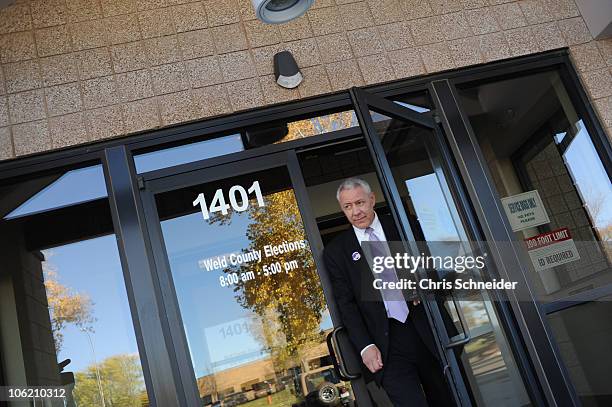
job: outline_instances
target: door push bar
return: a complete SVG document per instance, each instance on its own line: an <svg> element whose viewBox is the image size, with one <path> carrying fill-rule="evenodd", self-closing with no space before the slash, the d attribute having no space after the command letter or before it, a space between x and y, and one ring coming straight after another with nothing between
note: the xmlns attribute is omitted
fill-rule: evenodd
<svg viewBox="0 0 612 407"><path fill-rule="evenodd" d="M339 345L338 339L338 335L341 331L345 330L344 326L337 326L333 331L328 334L326 339L328 348L332 361L334 368L340 379L347 381L357 379L361 376L360 373L354 374L348 372L341 349Z"/></svg>
<svg viewBox="0 0 612 407"><path fill-rule="evenodd" d="M451 297L453 303L457 311L457 315L458 315L464 338L458 340L452 341L445 345L445 349L449 349L461 346L467 343L471 340L471 335L467 323L464 319L463 312L455 298L455 296L451 293L450 297Z"/></svg>

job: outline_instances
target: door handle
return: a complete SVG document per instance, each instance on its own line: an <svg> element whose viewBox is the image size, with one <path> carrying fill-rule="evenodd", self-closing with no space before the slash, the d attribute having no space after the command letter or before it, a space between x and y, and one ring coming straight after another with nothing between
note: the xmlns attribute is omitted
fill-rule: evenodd
<svg viewBox="0 0 612 407"><path fill-rule="evenodd" d="M461 346L467 343L471 340L471 335L467 327L467 323L464 319L463 312L456 301L455 296L451 293L450 297L451 297L453 303L457 311L457 315L458 315L463 334L464 334L464 338L458 340L452 341L445 345L445 349L449 349Z"/></svg>
<svg viewBox="0 0 612 407"><path fill-rule="evenodd" d="M338 375L342 380L347 381L357 379L362 375L360 373L352 374L347 371L343 356L338 341L338 333L346 329L342 326L337 326L333 331L328 334L326 339L328 348L332 361L335 370Z"/></svg>

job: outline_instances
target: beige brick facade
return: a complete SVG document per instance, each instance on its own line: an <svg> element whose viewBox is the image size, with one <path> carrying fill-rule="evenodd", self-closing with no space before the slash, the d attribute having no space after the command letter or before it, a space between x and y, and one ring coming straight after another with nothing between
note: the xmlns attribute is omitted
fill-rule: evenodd
<svg viewBox="0 0 612 407"><path fill-rule="evenodd" d="M298 20L281 26L265 25L256 20L249 0L198 1L170 0L17 0L15 5L0 10L0 160L123 135L136 132L335 91L354 86L384 82L568 46L578 71L605 128L612 135L612 40L593 40L573 0L366 0L316 0L311 10ZM286 90L276 86L272 74L272 55L283 49L292 51L306 78L297 90Z"/></svg>

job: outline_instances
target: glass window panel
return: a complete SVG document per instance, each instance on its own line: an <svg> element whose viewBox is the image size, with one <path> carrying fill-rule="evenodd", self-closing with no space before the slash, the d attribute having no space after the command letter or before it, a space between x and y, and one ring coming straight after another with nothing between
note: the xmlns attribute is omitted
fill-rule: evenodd
<svg viewBox="0 0 612 407"><path fill-rule="evenodd" d="M244 148L240 134L231 135L160 150L146 153L138 154L134 156L134 160L137 173L142 173L159 169L224 155L237 152L244 150Z"/></svg>
<svg viewBox="0 0 612 407"><path fill-rule="evenodd" d="M21 194L20 198L26 200L5 216L5 219L10 219L84 202L106 197L107 193L104 180L103 170L101 165L95 166L69 171L59 176L52 176L45 179L40 179L36 186L32 189L25 183L21 187L25 190L35 191L29 198L27 195ZM10 190L5 191L7 195L14 192Z"/></svg>

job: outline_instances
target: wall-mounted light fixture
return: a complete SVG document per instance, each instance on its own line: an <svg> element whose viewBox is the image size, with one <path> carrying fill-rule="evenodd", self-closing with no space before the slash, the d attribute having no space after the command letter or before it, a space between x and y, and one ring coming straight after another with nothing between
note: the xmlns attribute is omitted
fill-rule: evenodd
<svg viewBox="0 0 612 407"><path fill-rule="evenodd" d="M303 81L303 77L293 56L289 51L283 51L274 55L274 71L277 84L285 88L292 89L298 86Z"/></svg>
<svg viewBox="0 0 612 407"><path fill-rule="evenodd" d="M275 24L279 24L287 22L302 16L311 6L314 0L252 0L252 3L258 19L259 19L265 23Z"/></svg>

